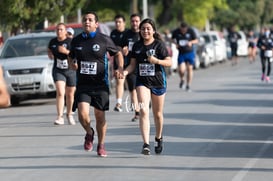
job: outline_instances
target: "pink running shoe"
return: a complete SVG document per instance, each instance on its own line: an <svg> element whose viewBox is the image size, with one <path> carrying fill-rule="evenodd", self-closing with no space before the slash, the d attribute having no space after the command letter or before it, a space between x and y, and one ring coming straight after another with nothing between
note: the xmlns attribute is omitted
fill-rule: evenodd
<svg viewBox="0 0 273 181"><path fill-rule="evenodd" d="M93 132L92 135L91 135L87 133L85 137L84 148L86 151L92 151L93 147L94 133L94 132L93 128L91 128Z"/></svg>
<svg viewBox="0 0 273 181"><path fill-rule="evenodd" d="M268 75L265 79L265 80L268 84L270 81L270 77Z"/></svg>
<svg viewBox="0 0 273 181"><path fill-rule="evenodd" d="M265 77L264 73L263 75L262 73L261 80L264 81Z"/></svg>
<svg viewBox="0 0 273 181"><path fill-rule="evenodd" d="M104 144L98 144L97 149L97 155L101 157L107 157L107 155Z"/></svg>

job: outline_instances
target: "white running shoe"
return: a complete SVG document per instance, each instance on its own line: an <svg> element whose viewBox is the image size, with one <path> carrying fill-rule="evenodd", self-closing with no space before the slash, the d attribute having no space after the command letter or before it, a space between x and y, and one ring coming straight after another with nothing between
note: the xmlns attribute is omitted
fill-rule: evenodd
<svg viewBox="0 0 273 181"><path fill-rule="evenodd" d="M54 124L57 125L64 125L64 119L63 118L59 118L55 120Z"/></svg>
<svg viewBox="0 0 273 181"><path fill-rule="evenodd" d="M76 123L74 118L73 115L67 115L67 119L69 124L71 125L75 125Z"/></svg>

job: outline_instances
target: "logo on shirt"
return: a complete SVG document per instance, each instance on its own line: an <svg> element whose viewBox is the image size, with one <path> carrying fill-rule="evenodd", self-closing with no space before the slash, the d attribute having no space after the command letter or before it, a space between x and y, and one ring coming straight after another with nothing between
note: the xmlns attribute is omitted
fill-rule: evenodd
<svg viewBox="0 0 273 181"><path fill-rule="evenodd" d="M75 47L76 50L82 50L82 47Z"/></svg>
<svg viewBox="0 0 273 181"><path fill-rule="evenodd" d="M95 51L96 52L100 50L100 46L98 44L94 44L92 48L94 52Z"/></svg>
<svg viewBox="0 0 273 181"><path fill-rule="evenodd" d="M67 48L67 44L65 42L62 46L66 48Z"/></svg>
<svg viewBox="0 0 273 181"><path fill-rule="evenodd" d="M191 35L188 33L184 36L186 36L186 38L190 38Z"/></svg>

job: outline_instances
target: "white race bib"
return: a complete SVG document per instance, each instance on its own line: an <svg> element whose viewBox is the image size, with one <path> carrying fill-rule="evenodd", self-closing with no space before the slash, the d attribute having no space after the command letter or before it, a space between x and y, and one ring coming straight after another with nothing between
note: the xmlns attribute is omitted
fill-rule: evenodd
<svg viewBox="0 0 273 181"><path fill-rule="evenodd" d="M81 61L81 66L80 73L83 74L92 75L96 75L97 73L97 62L91 62Z"/></svg>
<svg viewBox="0 0 273 181"><path fill-rule="evenodd" d="M155 64L139 64L139 72L140 76L154 76L155 74Z"/></svg>
<svg viewBox="0 0 273 181"><path fill-rule="evenodd" d="M182 46L186 46L188 44L188 40L179 40L179 45Z"/></svg>
<svg viewBox="0 0 273 181"><path fill-rule="evenodd" d="M266 50L264 55L266 55L264 56L269 58L273 56L272 50Z"/></svg>
<svg viewBox="0 0 273 181"><path fill-rule="evenodd" d="M128 47L129 51L132 51L132 48L134 44L134 42L129 42Z"/></svg>
<svg viewBox="0 0 273 181"><path fill-rule="evenodd" d="M57 66L56 64L57 68L64 69L68 69L68 63L67 59L62 60L58 59L57 60Z"/></svg>

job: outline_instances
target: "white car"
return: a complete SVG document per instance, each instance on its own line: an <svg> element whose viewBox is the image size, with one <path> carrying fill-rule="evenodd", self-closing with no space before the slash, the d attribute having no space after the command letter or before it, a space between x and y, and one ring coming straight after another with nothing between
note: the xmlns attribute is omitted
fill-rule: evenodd
<svg viewBox="0 0 273 181"><path fill-rule="evenodd" d="M213 41L213 43L215 50L215 59L218 63L219 62L223 61L227 59L227 48L225 39L220 37L220 36L219 32L215 31L209 31L208 34L212 37Z"/></svg>
<svg viewBox="0 0 273 181"><path fill-rule="evenodd" d="M54 37L56 37L56 33L44 32L42 33L37 33L23 34L11 37L6 40L3 47L0 57L0 63L3 67L4 73L4 77L7 84L8 90L11 96L11 101L12 105L17 104L21 101L28 98L32 98L36 97L40 95L44 95L55 92L55 85L52 77L52 73L53 61L48 58L47 53L47 49L49 41Z"/></svg>
<svg viewBox="0 0 273 181"><path fill-rule="evenodd" d="M238 31L238 32L240 36L240 38L237 43L238 44L237 55L240 56L247 56L248 54L248 43L245 33L242 31Z"/></svg>
<svg viewBox="0 0 273 181"><path fill-rule="evenodd" d="M202 46L202 53L201 66L205 68L209 66L214 63L215 63L215 49L212 36L206 32L202 32L201 34L200 32L199 43L201 48Z"/></svg>

